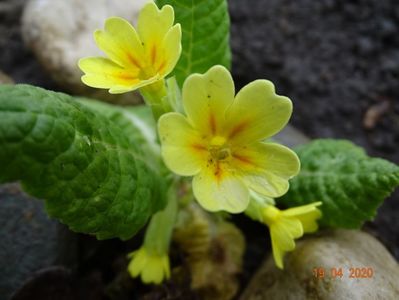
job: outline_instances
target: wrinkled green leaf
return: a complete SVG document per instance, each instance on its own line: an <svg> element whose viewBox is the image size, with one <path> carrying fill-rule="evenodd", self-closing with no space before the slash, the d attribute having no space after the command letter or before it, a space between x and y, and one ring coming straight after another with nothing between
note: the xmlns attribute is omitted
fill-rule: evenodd
<svg viewBox="0 0 399 300"><path fill-rule="evenodd" d="M146 162L153 159L150 152L144 153L134 136L127 136L126 132L138 132L134 122L125 122L124 126L85 106L69 96L26 85L0 86L0 182L20 180L26 191L36 197L45 199L46 208L50 216L57 218L75 231L94 234L101 239L114 237L129 238L141 228L152 214L164 206L163 190L163 182L156 167Z"/></svg>
<svg viewBox="0 0 399 300"><path fill-rule="evenodd" d="M289 192L282 198L278 200L289 206L301 205L316 201L322 201L324 205L320 207L324 214L320 224L331 227L358 228L367 220L371 220L375 216L377 208L382 202L399 184L399 166L382 159L368 157L363 149L346 140L317 140L309 144L298 147L296 151L301 161L301 173L292 180Z"/></svg>
<svg viewBox="0 0 399 300"><path fill-rule="evenodd" d="M79 102L103 115L119 126L123 130L123 134L129 139L132 144L140 145L140 147L143 153L149 153L152 158L146 162L152 164L157 168L162 164L160 153L160 146L157 140L156 124L151 109L146 105L121 107L112 105L91 99L78 97L76 98Z"/></svg>
<svg viewBox="0 0 399 300"><path fill-rule="evenodd" d="M175 17L176 23L180 23L182 27L182 47L183 49L181 57L175 69L174 73L180 86L189 75L193 73L204 73L211 67L218 64L223 65L229 69L231 65L231 53L229 41L229 33L230 23L226 0L155 0L159 7L168 4L174 7L175 13Z"/></svg>

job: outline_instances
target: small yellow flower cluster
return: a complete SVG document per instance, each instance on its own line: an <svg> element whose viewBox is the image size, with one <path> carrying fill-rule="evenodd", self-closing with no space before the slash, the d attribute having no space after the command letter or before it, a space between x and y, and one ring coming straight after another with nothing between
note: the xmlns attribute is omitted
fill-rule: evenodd
<svg viewBox="0 0 399 300"><path fill-rule="evenodd" d="M161 10L152 2L144 6L138 17L137 30L127 21L118 17L112 17L106 20L104 30L97 30L94 34L95 40L98 46L108 57L92 57L84 58L79 61L79 66L85 74L82 78L83 82L91 87L109 89L109 93L123 93L154 84L166 77L174 68L181 54L181 29L180 24L173 25L174 21L174 9L169 5L165 5Z"/></svg>
<svg viewBox="0 0 399 300"><path fill-rule="evenodd" d="M265 141L286 126L292 112L292 102L286 97L277 95L272 82L265 80L257 80L248 84L236 94L233 80L229 71L221 66L214 66L204 74L194 74L188 77L183 85L182 96L184 114L163 109L153 114L159 117L158 130L162 146L162 157L167 167L176 174L183 176L193 176L193 194L202 207L209 211L224 211L236 213L252 210L254 218L269 226L274 258L277 266L283 269L283 255L295 248L295 240L305 233L317 230L316 220L322 215L317 208L321 203L317 202L281 211L272 205L251 206L251 194L258 194L265 199L279 197L285 194L289 187L289 179L298 174L300 167L300 162L296 154L285 146ZM174 10L169 4L160 9L152 2L144 6L139 15L137 30L124 19L113 16L106 21L104 30L97 30L94 35L97 45L108 57L92 57L81 59L78 65L85 74L81 81L92 87L108 89L110 93L123 93L139 89L155 110L153 101L165 102L166 92L164 78L172 72L181 54L181 24L174 24ZM141 276L143 282L157 284L170 277L168 250L174 219L163 229L161 225L177 208L172 208L152 219L151 233L147 234L148 240L163 240L162 252L153 251L157 247L147 247L152 243L146 243L138 250L130 254L131 260L128 269L133 277Z"/></svg>

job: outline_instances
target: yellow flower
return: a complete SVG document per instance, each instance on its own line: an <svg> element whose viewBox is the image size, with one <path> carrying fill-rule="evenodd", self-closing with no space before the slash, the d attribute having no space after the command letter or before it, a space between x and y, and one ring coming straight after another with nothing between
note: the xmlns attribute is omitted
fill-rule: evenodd
<svg viewBox="0 0 399 300"><path fill-rule="evenodd" d="M174 112L165 114L159 119L158 128L162 146L162 155L167 166L174 172L182 176L193 176L193 191L196 198L203 207L210 211L224 210L233 213L238 213L245 210L249 202L249 189L269 197L278 197L287 192L289 186L288 179L297 174L300 166L299 160L295 153L283 146L261 141L280 131L287 123L292 111L292 103L288 98L276 95L273 84L266 80L257 80L247 85L235 96L234 82L228 70L221 66L215 66L203 75L197 74L191 75L185 82L183 88L183 106L187 116Z"/></svg>
<svg viewBox="0 0 399 300"><path fill-rule="evenodd" d="M316 207L321 205L321 202L315 202L310 204L287 209L282 211L271 205L265 207L262 212L263 218L263 222L269 226L271 237L273 254L276 265L281 269L283 269L283 259L285 252L292 251L295 249L295 239L301 237L305 233L315 232L318 228L316 220L321 217L321 211Z"/></svg>
<svg viewBox="0 0 399 300"><path fill-rule="evenodd" d="M109 57L92 57L84 58L79 61L79 67L85 74L81 80L90 87L109 89L109 93L124 93L158 82L170 73L176 65L181 53L181 32L180 23L173 26L174 20L174 11L170 5L164 5L160 11L155 4L152 2L145 5L138 16L137 30L127 21L118 17L112 17L106 20L104 30L95 31L94 36L97 46Z"/></svg>
<svg viewBox="0 0 399 300"><path fill-rule="evenodd" d="M140 249L129 254L129 257L132 259L128 266L128 270L132 277L138 277L140 274L143 283L149 284L150 283L159 284L165 279L170 279L170 269L169 258L166 253L162 255L148 251L145 247L141 247Z"/></svg>

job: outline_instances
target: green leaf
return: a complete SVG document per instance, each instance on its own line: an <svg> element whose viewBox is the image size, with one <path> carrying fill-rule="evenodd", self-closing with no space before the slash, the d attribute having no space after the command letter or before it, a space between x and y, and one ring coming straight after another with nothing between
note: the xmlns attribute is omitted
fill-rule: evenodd
<svg viewBox="0 0 399 300"><path fill-rule="evenodd" d="M323 212L322 224L329 227L358 228L367 220L372 220L378 207L386 197L390 195L399 184L399 166L382 159L368 157L363 149L348 141L327 139L325 140L317 140L306 145L300 146L296 150L302 165L300 174L292 180L289 192L278 200L289 206L301 205L316 201L322 201L324 205L320 207Z"/></svg>
<svg viewBox="0 0 399 300"><path fill-rule="evenodd" d="M100 239L116 237L127 240L141 228L152 214L164 206L163 189L164 184L157 169L147 162L153 159L151 155L142 151L140 143L135 143L135 138L127 136L127 132L137 131L133 122L126 123L125 127L80 103L69 96L26 85L0 86L0 182L20 180L27 192L36 197L45 199L46 209L50 216L57 218L75 231L94 234Z"/></svg>
<svg viewBox="0 0 399 300"><path fill-rule="evenodd" d="M143 153L149 153L152 159L147 162L156 168L160 168L163 164L160 152L160 146L157 139L156 124L151 109L145 105L121 107L112 105L102 102L87 98L79 97L75 97L76 100L108 118L122 129L125 136L129 139L131 143L139 145Z"/></svg>
<svg viewBox="0 0 399 300"><path fill-rule="evenodd" d="M211 67L218 64L230 68L231 64L231 53L229 41L229 36L230 22L226 0L156 0L158 7L168 4L174 7L176 23L180 23L182 27L182 55L175 69L174 73L181 88L184 81L191 73L204 73Z"/></svg>

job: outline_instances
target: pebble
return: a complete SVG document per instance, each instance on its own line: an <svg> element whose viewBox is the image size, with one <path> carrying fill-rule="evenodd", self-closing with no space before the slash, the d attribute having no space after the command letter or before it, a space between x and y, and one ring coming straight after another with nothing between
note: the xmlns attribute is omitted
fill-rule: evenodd
<svg viewBox="0 0 399 300"><path fill-rule="evenodd" d="M287 254L285 261L285 269L282 271L276 268L272 256L266 260L252 279L239 300L281 299L304 300L318 299L323 300L350 299L358 300L367 299L399 299L399 267L397 262L381 243L377 239L365 232L353 230L337 230L323 232L309 237L299 242L295 251ZM342 279L338 274L342 269Z"/></svg>
<svg viewBox="0 0 399 300"><path fill-rule="evenodd" d="M0 277L0 299L9 299L10 295L15 293L24 286L26 282L32 280L41 269L56 266L72 266L76 264L77 254L77 236L57 221L49 218L44 209L44 205L43 201L33 198L24 193L18 184L14 183L0 185L0 238L1 242L0 253L0 264L1 268Z"/></svg>
<svg viewBox="0 0 399 300"><path fill-rule="evenodd" d="M275 135L272 139L273 140L286 146L291 148L294 147L310 142L310 138L308 137L302 132L291 125L288 124L284 129Z"/></svg>
<svg viewBox="0 0 399 300"><path fill-rule="evenodd" d="M4 73L0 70L0 84L12 84L14 83L13 79Z"/></svg>
<svg viewBox="0 0 399 300"><path fill-rule="evenodd" d="M76 64L81 57L105 55L96 47L93 37L93 31L103 28L105 19L112 16L121 16L135 25L139 11L147 0L84 0L30 0L25 7L22 18L22 35L25 43L33 52L39 61L49 73L54 80L64 89L74 94L101 99L122 104L136 104L142 100L137 93L130 93L119 95L111 95L105 90L100 90L87 87L80 80L82 73Z"/></svg>

